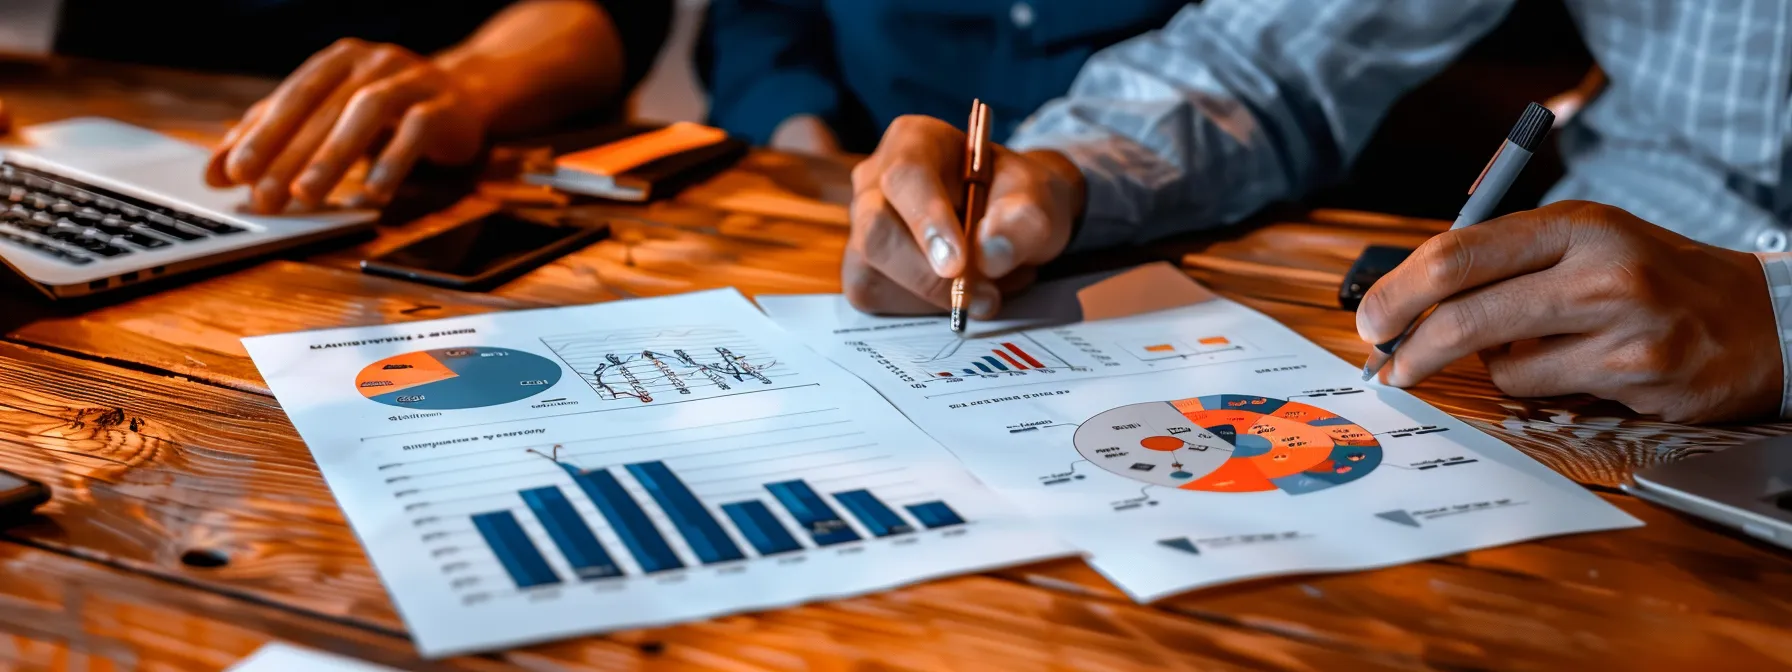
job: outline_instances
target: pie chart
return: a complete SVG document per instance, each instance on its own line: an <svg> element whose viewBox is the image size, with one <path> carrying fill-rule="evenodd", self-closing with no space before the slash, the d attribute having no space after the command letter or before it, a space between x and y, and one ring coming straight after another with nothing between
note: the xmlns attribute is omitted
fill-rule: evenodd
<svg viewBox="0 0 1792 672"><path fill-rule="evenodd" d="M1362 427L1325 409L1303 403L1250 395L1224 394L1124 406L1104 411L1079 426L1073 440L1079 452L1091 462L1111 472L1150 484L1187 490L1234 493L1280 491L1293 495L1308 494L1358 480L1375 469L1382 461L1382 449L1373 435Z"/></svg>
<svg viewBox="0 0 1792 672"><path fill-rule="evenodd" d="M357 389L366 398L387 405L411 409L448 410L487 407L525 399L547 390L560 380L562 370L558 364L541 356L526 352L498 347L464 347L426 350L398 355L377 361L362 369L356 378Z"/></svg>

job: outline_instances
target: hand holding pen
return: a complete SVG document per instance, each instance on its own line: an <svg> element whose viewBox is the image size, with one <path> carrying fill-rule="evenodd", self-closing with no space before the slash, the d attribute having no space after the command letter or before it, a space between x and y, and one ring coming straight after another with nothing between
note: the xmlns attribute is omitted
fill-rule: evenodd
<svg viewBox="0 0 1792 672"><path fill-rule="evenodd" d="M992 141L986 145L991 175L987 190L987 209L968 239L962 212L968 134L939 119L910 115L893 121L875 153L854 168L850 234L842 266L842 288L857 309L874 314L939 314L951 309L950 285L969 268L976 272L967 309L972 319L989 319L999 310L1004 293L1017 291L1032 283L1036 267L1058 256L1069 242L1072 225L1083 207L1082 173L1062 155L1046 150L1014 152Z"/></svg>
<svg viewBox="0 0 1792 672"><path fill-rule="evenodd" d="M1517 123L1473 184L1469 188L1469 197L1450 229L1455 230L1478 224L1485 220L1499 204L1553 124L1554 114L1537 103L1530 103ZM1419 318L1415 317L1398 336L1377 344L1363 368L1362 379L1367 381L1374 377L1393 357L1398 347L1417 324Z"/></svg>

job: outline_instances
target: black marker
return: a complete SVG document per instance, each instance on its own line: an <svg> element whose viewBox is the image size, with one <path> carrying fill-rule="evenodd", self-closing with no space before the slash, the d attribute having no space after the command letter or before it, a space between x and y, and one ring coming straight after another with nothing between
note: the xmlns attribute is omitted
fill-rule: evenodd
<svg viewBox="0 0 1792 672"><path fill-rule="evenodd" d="M1459 229L1477 224L1485 220L1504 197L1541 141L1552 127L1555 117L1549 110L1534 102L1529 104L1518 122L1469 190L1469 197L1450 229ZM1378 345L1363 369L1363 381L1371 380L1391 359L1397 348L1418 322L1416 317L1399 336Z"/></svg>

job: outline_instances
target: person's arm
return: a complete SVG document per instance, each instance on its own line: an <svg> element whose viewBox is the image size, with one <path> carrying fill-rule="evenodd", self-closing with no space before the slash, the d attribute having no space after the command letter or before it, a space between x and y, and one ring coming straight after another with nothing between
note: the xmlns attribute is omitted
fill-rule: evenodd
<svg viewBox="0 0 1792 672"><path fill-rule="evenodd" d="M1042 107L1008 142L1016 150L1045 149L1062 153L1082 170L1087 195L1082 224L1071 244L1072 250L1141 242L1166 235L1238 221L1269 204L1341 178L1395 99L1436 73L1501 20L1514 0L1212 0L1183 10L1167 27L1100 51L1085 64L1068 94Z"/></svg>
<svg viewBox="0 0 1792 672"><path fill-rule="evenodd" d="M672 9L671 0L521 0L495 15L467 40L430 59L461 82L492 133L503 134L537 129L567 117L620 100L648 71L668 30Z"/></svg>
<svg viewBox="0 0 1792 672"><path fill-rule="evenodd" d="M698 56L698 70L710 93L709 123L760 146L797 135L806 141L818 131L827 136L818 147L832 146L831 128L837 128L843 101L831 38L832 31L823 0L711 0Z"/></svg>
<svg viewBox="0 0 1792 672"><path fill-rule="evenodd" d="M1066 251L1141 242L1164 235L1236 221L1272 202L1341 176L1398 95L1432 75L1499 21L1514 0L1211 0L1184 8L1167 27L1099 51L1082 68L1068 95L1043 107L1000 149L987 213L974 241L966 241L952 206L961 186L963 133L936 119L901 118L889 126L875 153L854 172L853 233L842 266L843 288L855 306L869 313L935 312L947 304L946 286L964 268L966 245L978 245L982 273L992 282L976 290L990 311L999 306L999 294L1028 284L1031 270Z"/></svg>
<svg viewBox="0 0 1792 672"><path fill-rule="evenodd" d="M1781 417L1792 417L1792 253L1756 253L1766 275L1772 310L1779 339L1781 359L1782 387L1778 412Z"/></svg>
<svg viewBox="0 0 1792 672"><path fill-rule="evenodd" d="M275 92L252 108L217 148L206 179L215 186L252 185L250 206L259 212L279 212L294 199L309 207L318 205L387 130L393 134L368 172L362 199L371 205L386 201L419 158L450 165L473 160L489 133L528 130L619 99L652 59L652 53L632 53L631 47L656 49L669 24L670 0L521 0L494 16L466 41L430 58L397 46L345 39L316 54L287 78ZM605 4L629 9L611 14Z"/></svg>

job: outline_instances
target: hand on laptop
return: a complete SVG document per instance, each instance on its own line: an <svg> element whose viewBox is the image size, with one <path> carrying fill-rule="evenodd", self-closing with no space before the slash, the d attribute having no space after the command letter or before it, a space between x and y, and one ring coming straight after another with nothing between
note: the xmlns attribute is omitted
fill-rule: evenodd
<svg viewBox="0 0 1792 672"><path fill-rule="evenodd" d="M987 211L976 241L966 241L957 213L963 198L963 165L967 134L938 119L912 115L899 118L890 125L875 152L853 170L854 195L851 210L851 234L843 262L842 279L845 294L854 306L866 312L892 314L938 313L950 307L950 281L964 270L966 243L978 244L983 283L974 289L973 317L988 318L999 308L1001 293L1022 288L1033 280L1035 267L1060 255L1069 241L1073 222L1082 209L1083 188L1080 170L1056 152L1016 153L996 145L995 175Z"/></svg>
<svg viewBox="0 0 1792 672"><path fill-rule="evenodd" d="M345 38L313 56L288 77L269 97L257 103L216 149L206 180L214 186L251 185L251 208L262 213L282 212L294 200L307 209L319 206L359 159L368 154L387 134L391 135L367 173L361 201L370 206L384 203L420 157L447 164L463 163L476 157L487 129L483 116L470 96L465 95L455 77L430 60L397 46Z"/></svg>
<svg viewBox="0 0 1792 672"><path fill-rule="evenodd" d="M1432 304L1439 305L1402 344L1382 375L1389 384L1408 387L1469 353L1480 352L1497 387L1514 396L1538 397L1587 392L1672 421L1714 421L1776 414L1781 398L1781 348L1763 267L1753 255L1697 243L1609 205L1567 201L1438 235L1420 247L1408 260L1374 284L1356 314L1360 337L1373 344L1390 340Z"/></svg>

